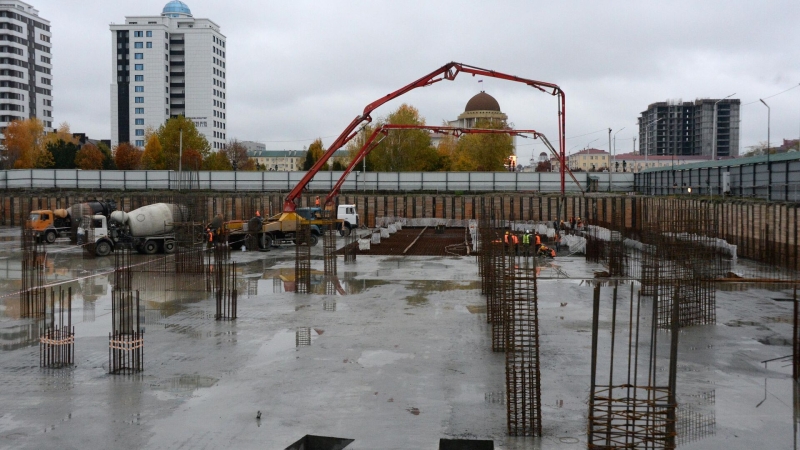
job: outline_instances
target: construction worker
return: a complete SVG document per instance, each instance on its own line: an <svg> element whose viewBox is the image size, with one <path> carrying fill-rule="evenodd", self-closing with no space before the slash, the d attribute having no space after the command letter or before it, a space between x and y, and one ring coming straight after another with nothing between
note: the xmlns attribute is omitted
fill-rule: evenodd
<svg viewBox="0 0 800 450"><path fill-rule="evenodd" d="M535 241L534 240L535 249L538 251L541 246L542 246L541 237L537 230L534 237Z"/></svg>
<svg viewBox="0 0 800 450"><path fill-rule="evenodd" d="M515 232L512 236L512 240L514 247L514 252L516 256L519 256L519 246L520 240L518 235L519 234Z"/></svg>
<svg viewBox="0 0 800 450"><path fill-rule="evenodd" d="M261 217L260 211L258 209L255 213L255 216L259 218Z"/></svg>
<svg viewBox="0 0 800 450"><path fill-rule="evenodd" d="M531 234L530 230L526 230L522 237L524 255L527 259L530 255Z"/></svg>
<svg viewBox="0 0 800 450"><path fill-rule="evenodd" d="M320 206L320 197L318 196L316 196L315 201L315 206L318 207Z"/></svg>
<svg viewBox="0 0 800 450"><path fill-rule="evenodd" d="M557 232L556 231L554 238L556 252L560 251L561 241L561 237L559 233Z"/></svg>
<svg viewBox="0 0 800 450"><path fill-rule="evenodd" d="M508 252L509 246L510 236L510 232L508 231L506 231L504 237L504 248L506 253Z"/></svg>

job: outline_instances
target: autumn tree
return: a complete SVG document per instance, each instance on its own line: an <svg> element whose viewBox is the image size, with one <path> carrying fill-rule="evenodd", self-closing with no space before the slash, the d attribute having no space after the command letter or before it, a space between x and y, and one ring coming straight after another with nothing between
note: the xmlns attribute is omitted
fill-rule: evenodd
<svg viewBox="0 0 800 450"><path fill-rule="evenodd" d="M228 159L234 171L256 171L256 165L254 160L250 159L247 153L247 148L242 143L235 139L228 143L228 145L222 151Z"/></svg>
<svg viewBox="0 0 800 450"><path fill-rule="evenodd" d="M72 169L76 168L75 159L80 147L74 143L59 139L55 142L50 142L46 144L46 148L53 159L54 163L53 168L58 169Z"/></svg>
<svg viewBox="0 0 800 450"><path fill-rule="evenodd" d="M439 171L452 171L453 157L456 152L458 140L455 136L449 135L445 135L440 141L437 150L439 161Z"/></svg>
<svg viewBox="0 0 800 450"><path fill-rule="evenodd" d="M323 156L326 151L322 142L321 138L317 138L308 148L303 166L303 170L310 170L317 161ZM329 168L327 161L321 168L320 170L328 170Z"/></svg>
<svg viewBox="0 0 800 450"><path fill-rule="evenodd" d="M103 170L116 170L117 168L111 150L108 145L103 142L98 142L97 148L104 154Z"/></svg>
<svg viewBox="0 0 800 450"><path fill-rule="evenodd" d="M105 157L101 151L93 144L85 144L77 153L75 159L75 165L79 168L85 170L98 170L102 169Z"/></svg>
<svg viewBox="0 0 800 450"><path fill-rule="evenodd" d="M143 169L154 170L165 170L166 164L163 150L157 134L151 133L148 138L145 147L141 160L141 165Z"/></svg>
<svg viewBox="0 0 800 450"><path fill-rule="evenodd" d="M21 169L50 167L54 164L51 153L44 146L44 130L43 123L36 118L12 121L3 132L5 138L6 156L6 167Z"/></svg>
<svg viewBox="0 0 800 450"><path fill-rule="evenodd" d="M203 159L203 170L218 171L229 171L233 169L226 155L220 151L216 151L211 153Z"/></svg>
<svg viewBox="0 0 800 450"><path fill-rule="evenodd" d="M59 141L63 141L66 143L79 144L79 139L72 134L69 123L63 121L56 130L52 132L45 135L45 139L44 142L46 147L49 144L57 143Z"/></svg>
<svg viewBox="0 0 800 450"><path fill-rule="evenodd" d="M356 158L358 153L375 130L375 125L366 124L360 131L357 136L356 136L348 142L345 148L347 155L347 162L348 164ZM364 161L360 162L355 170L361 170L363 166L365 171L374 171L373 166L373 158L369 155L367 155Z"/></svg>
<svg viewBox="0 0 800 450"><path fill-rule="evenodd" d="M513 141L510 135L506 134L467 134L460 137L452 160L452 169L459 171L504 171L506 162L509 156L513 154ZM499 129L509 129L508 125L503 121L478 120L476 128Z"/></svg>
<svg viewBox="0 0 800 450"><path fill-rule="evenodd" d="M203 162L203 158L201 154L197 151L193 149L184 149L182 157L182 168L185 170L197 171L201 169Z"/></svg>
<svg viewBox="0 0 800 450"><path fill-rule="evenodd" d="M192 121L183 116L168 119L161 127L155 132L161 145L164 156L164 168L170 170L178 170L181 136L182 130L182 140L183 150L192 149L198 152L205 159L211 152L210 146L206 138L197 129Z"/></svg>
<svg viewBox="0 0 800 450"><path fill-rule="evenodd" d="M115 164L119 170L135 170L139 169L142 156L142 151L128 143L121 143L115 147L113 151Z"/></svg>
<svg viewBox="0 0 800 450"><path fill-rule="evenodd" d="M408 130L389 130L386 137L371 152L368 156L375 171L427 171L436 170L439 164L439 156L436 149L432 144L429 132L425 130L412 129ZM379 121L378 126L385 124L410 125L425 125L425 120L420 115L418 110L412 106L403 103L398 109Z"/></svg>

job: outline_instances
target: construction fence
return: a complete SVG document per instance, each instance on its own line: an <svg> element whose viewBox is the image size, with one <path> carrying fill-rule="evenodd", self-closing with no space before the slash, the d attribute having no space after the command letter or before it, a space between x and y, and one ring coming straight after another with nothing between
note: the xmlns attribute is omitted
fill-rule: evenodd
<svg viewBox="0 0 800 450"><path fill-rule="evenodd" d="M289 191L297 185L307 172L257 172L211 171L187 172L144 170L126 171L120 170L26 169L0 171L0 189L9 190L43 189L166 190L257 191ZM342 187L342 192L373 191L478 192L509 191L533 191L545 193L561 192L560 174L556 172L369 172L363 173L354 171L349 174ZM566 178L565 189L569 192L579 192L583 190L626 192L633 190L633 173L593 173L579 172L574 174L580 187L570 177ZM318 173L308 185L310 191L328 192L342 175L342 171L324 171Z"/></svg>

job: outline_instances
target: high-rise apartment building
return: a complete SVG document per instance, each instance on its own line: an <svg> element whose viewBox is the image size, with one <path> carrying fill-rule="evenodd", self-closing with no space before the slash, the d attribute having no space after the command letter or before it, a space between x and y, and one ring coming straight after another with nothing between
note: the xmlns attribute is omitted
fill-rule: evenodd
<svg viewBox="0 0 800 450"><path fill-rule="evenodd" d="M52 63L50 22L40 17L38 11L33 6L18 0L3 0L0 4L0 129L4 130L9 123L14 120L36 117L42 121L47 132L52 130L53 113L52 104Z"/></svg>
<svg viewBox="0 0 800 450"><path fill-rule="evenodd" d="M650 104L639 118L639 152L643 155L693 155L709 157L736 157L739 153L739 143L740 99L698 99L693 102L661 102Z"/></svg>
<svg viewBox="0 0 800 450"><path fill-rule="evenodd" d="M146 127L157 128L170 118L182 115L193 121L199 132L205 135L213 150L224 148L226 140L226 40L218 25L209 19L194 18L188 6L181 1L173 0L166 4L160 16L144 16L126 17L125 24L111 24L113 47L111 97L111 145L127 142L143 148Z"/></svg>

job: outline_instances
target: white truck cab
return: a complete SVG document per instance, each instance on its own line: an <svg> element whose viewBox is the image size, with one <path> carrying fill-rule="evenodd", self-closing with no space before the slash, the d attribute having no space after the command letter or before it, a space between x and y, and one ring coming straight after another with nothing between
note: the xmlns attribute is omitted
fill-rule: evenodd
<svg viewBox="0 0 800 450"><path fill-rule="evenodd" d="M337 219L342 220L343 222L341 230L341 235L348 235L351 229L358 228L359 224L359 216L356 211L356 205L352 204L342 204L338 206L337 215Z"/></svg>

